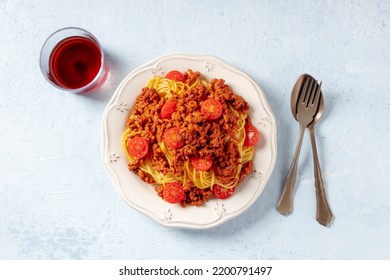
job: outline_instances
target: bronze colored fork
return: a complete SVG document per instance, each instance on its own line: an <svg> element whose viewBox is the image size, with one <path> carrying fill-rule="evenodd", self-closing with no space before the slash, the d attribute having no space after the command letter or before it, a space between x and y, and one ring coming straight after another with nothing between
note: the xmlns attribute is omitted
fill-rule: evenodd
<svg viewBox="0 0 390 280"><path fill-rule="evenodd" d="M298 161L302 143L304 132L307 126L312 122L317 111L321 94L320 86L314 78L310 77L305 82L300 95L297 106L297 119L299 123L299 136L296 148L294 155L285 183L284 189L278 204L277 208L280 213L284 215L290 214L293 210L293 200L294 186L296 177Z"/></svg>

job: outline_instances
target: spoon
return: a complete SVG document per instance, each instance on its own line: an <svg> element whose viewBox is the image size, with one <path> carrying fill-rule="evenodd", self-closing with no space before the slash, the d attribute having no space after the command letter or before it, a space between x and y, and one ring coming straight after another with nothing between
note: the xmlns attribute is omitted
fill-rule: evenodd
<svg viewBox="0 0 390 280"><path fill-rule="evenodd" d="M316 113L312 122L307 126L309 130L312 148L314 165L314 169L316 192L317 208L316 215L316 219L320 224L325 226L329 225L333 218L333 215L329 206L326 195L322 178L322 173L320 167L317 150L314 130L314 126L322 116L324 109L324 104L322 90L319 104L318 109ZM303 74L298 78L296 83L292 91L290 102L291 110L294 118L297 120L297 104L299 97L300 88L302 87L303 81L307 78L312 77L308 74Z"/></svg>

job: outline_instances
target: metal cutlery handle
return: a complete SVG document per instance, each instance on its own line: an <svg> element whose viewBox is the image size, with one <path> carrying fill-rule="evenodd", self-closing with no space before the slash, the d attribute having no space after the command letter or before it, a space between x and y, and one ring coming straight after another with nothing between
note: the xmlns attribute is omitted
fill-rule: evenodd
<svg viewBox="0 0 390 280"><path fill-rule="evenodd" d="M293 210L293 204L294 188L296 176L299 157L302 144L303 137L305 128L304 126L300 125L299 136L296 148L293 159L290 166L288 174L286 178L284 189L278 204L277 209L281 214L286 215L290 214Z"/></svg>
<svg viewBox="0 0 390 280"><path fill-rule="evenodd" d="M322 225L327 226L333 220L333 215L329 206L326 195L322 178L322 173L320 167L317 150L315 136L314 131L314 127L309 127L310 137L312 146L314 166L315 185L316 189L316 197L317 205L316 218L318 222Z"/></svg>

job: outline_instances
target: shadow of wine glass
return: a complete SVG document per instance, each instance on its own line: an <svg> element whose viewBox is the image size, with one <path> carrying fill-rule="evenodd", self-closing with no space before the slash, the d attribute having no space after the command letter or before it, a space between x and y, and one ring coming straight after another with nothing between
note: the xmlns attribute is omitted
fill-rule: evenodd
<svg viewBox="0 0 390 280"><path fill-rule="evenodd" d="M107 76L104 82L101 87L87 94L82 95L89 98L90 98L96 101L107 103L114 93L121 80L123 79L123 75L119 75L119 73L122 73L125 69L124 65L116 55L108 50L104 50L105 54L107 66Z"/></svg>

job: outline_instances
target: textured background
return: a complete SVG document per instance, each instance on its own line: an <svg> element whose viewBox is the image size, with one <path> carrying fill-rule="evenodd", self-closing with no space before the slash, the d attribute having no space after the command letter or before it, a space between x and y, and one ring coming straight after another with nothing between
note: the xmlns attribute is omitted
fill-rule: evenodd
<svg viewBox="0 0 390 280"><path fill-rule="evenodd" d="M389 83L390 1L161 1L104 1L0 0L0 259L390 259L390 233L390 151L389 146L390 88ZM260 84L276 117L278 129L278 157L273 175L262 195L250 209L237 218L210 230L196 231L165 228L125 204L115 191L103 167L100 156L100 127L103 110L118 84L130 71L156 57L174 52L217 55L246 72ZM79 26L94 33L105 48L111 69L108 80L101 89L86 97L59 91L45 81L39 70L38 59L41 45L50 33L65 26ZM325 112L317 128L318 146L328 198L336 218L329 228L321 227L315 219L315 198L312 161L308 135L304 140L298 172L294 214L288 217L281 216L275 209L296 143L298 128L290 113L289 96L296 78L305 71L322 80L325 99Z"/></svg>

